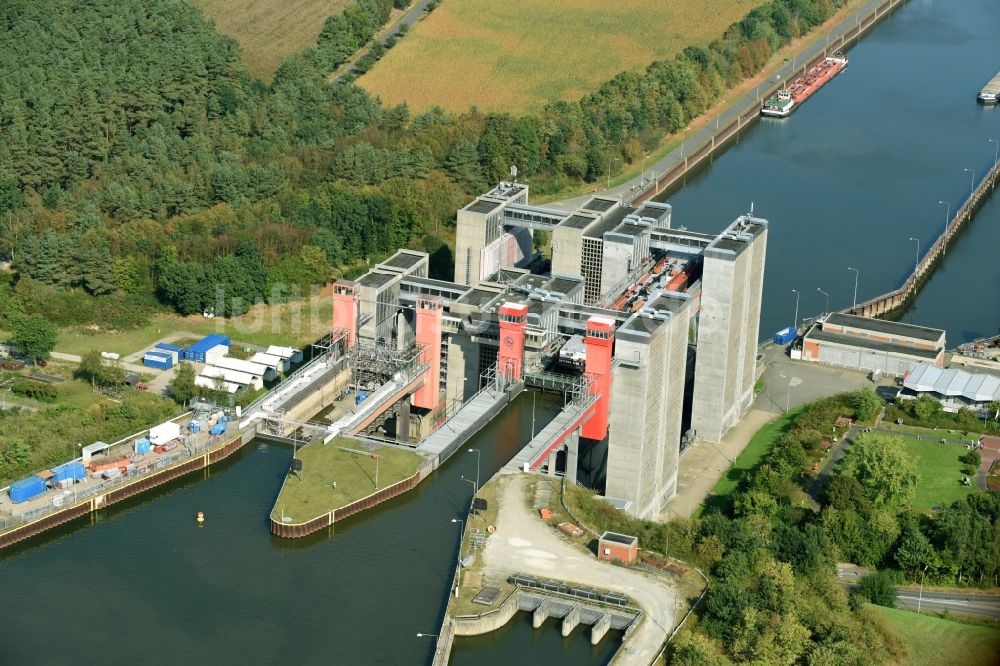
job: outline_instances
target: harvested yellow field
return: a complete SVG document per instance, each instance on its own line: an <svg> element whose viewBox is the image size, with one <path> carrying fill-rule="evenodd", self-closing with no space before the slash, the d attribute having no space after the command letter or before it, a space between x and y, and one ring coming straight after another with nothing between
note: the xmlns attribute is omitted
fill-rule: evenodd
<svg viewBox="0 0 1000 666"><path fill-rule="evenodd" d="M763 0L505 0L447 0L419 23L360 80L360 85L389 104L408 102L411 110L420 111L435 106L463 112L475 105L482 110L533 111L550 101L577 99L623 70L641 70L652 61L669 58L689 45L706 45Z"/></svg>
<svg viewBox="0 0 1000 666"><path fill-rule="evenodd" d="M342 11L350 0L191 0L192 4L201 8L205 14L215 22L218 31L235 39L240 45L244 62L251 73L258 78L269 80L283 60L294 53L304 50L314 45L327 17Z"/></svg>

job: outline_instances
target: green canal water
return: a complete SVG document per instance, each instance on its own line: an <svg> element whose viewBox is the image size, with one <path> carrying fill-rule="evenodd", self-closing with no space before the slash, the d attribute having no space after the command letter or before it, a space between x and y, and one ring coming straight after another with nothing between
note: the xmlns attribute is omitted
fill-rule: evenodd
<svg viewBox="0 0 1000 666"><path fill-rule="evenodd" d="M459 532L451 518L464 517L473 488L459 477L476 478L477 455L462 452L410 493L346 522L333 532L290 542L272 538L266 520L288 467L291 449L254 442L204 476L192 476L127 504L98 513L94 526L85 521L1 554L0 582L5 610L5 625L0 636L0 664L104 663L117 664L240 663L420 664L429 662L433 641L415 637L418 632L435 633L444 611L457 551ZM621 638L610 636L595 653L586 636L564 643L557 627L534 633L515 620L502 635L505 652L584 663L604 663ZM530 438L533 399L526 392L469 444L481 452L481 477L486 480ZM563 404L559 396L537 395L534 428L541 429ZM455 663L467 663L492 650L494 640L458 643ZM199 528L194 517L205 511L206 523Z"/></svg>
<svg viewBox="0 0 1000 666"><path fill-rule="evenodd" d="M0 554L0 580L6 620L0 636L0 664L112 664L243 663L422 664L430 661L434 643L415 634L435 633L444 612L458 545L458 528L450 519L464 515L472 490L460 477L476 476L476 455L461 453L412 492L345 523L334 534L283 542L268 535L267 516L289 463L289 449L254 442L204 477L191 477L99 514L93 525L83 521ZM849 306L855 282L848 266L861 268L859 300L896 287L913 264L916 237L928 245L944 224L944 199L956 204L969 189L968 167L981 173L994 155L987 138L1000 138L1000 110L976 105L975 93L997 71L1000 4L995 0L912 0L850 50L850 67L788 119L757 123L711 165L690 176L686 187L669 196L677 225L714 232L751 207L771 221L761 336L791 323L795 303L792 288L802 291L801 317L814 316L825 307L819 287L832 294L831 307ZM1000 321L1000 203L994 197L960 238L904 318L947 329L950 344L997 331ZM580 632L565 641L553 627L534 632L520 615L495 634L456 641L454 664L603 664L609 660L621 636L611 636L594 649ZM482 453L480 476L487 479L530 437L532 397L524 394L470 444ZM561 406L558 397L538 396L534 426L539 430ZM204 527L194 523L198 510L207 514Z"/></svg>
<svg viewBox="0 0 1000 666"><path fill-rule="evenodd" d="M947 201L955 208L970 192L970 168L980 177L993 160L995 147L988 139L1000 139L1000 108L980 106L974 97L1000 67L1000 3L995 0L910 0L849 50L850 66L787 119L762 119L710 165L689 176L682 189L665 197L674 207L673 224L714 233L750 208L770 221L761 328L762 339L793 322L796 288L801 292L800 317L814 317L825 308L827 298L816 289L828 291L833 310L852 305L855 275L848 267L860 269L858 301L895 289L914 266L918 238L923 252L944 227ZM904 320L946 329L949 346L980 336L997 333L1000 326L1000 263L993 258L1000 243L1000 205L995 194L948 253L947 258L904 316Z"/></svg>

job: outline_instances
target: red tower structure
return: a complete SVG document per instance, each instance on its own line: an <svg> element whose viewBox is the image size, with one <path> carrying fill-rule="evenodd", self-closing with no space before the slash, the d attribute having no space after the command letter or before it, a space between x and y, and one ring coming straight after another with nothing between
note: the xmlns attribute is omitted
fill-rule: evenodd
<svg viewBox="0 0 1000 666"><path fill-rule="evenodd" d="M418 296L416 300L416 343L423 348L420 360L428 365L424 378L424 384L412 395L412 405L416 407L432 409L438 405L440 398L441 337L443 318L443 299L439 296Z"/></svg>
<svg viewBox="0 0 1000 666"><path fill-rule="evenodd" d="M602 440L608 433L609 409L612 386L612 366L615 322L607 317L593 316L587 322L584 342L586 353L585 373L591 378L590 393L599 396L594 406L594 415L581 427L581 435L587 439Z"/></svg>
<svg viewBox="0 0 1000 666"><path fill-rule="evenodd" d="M526 319L528 308L525 304L508 302L503 304L499 311L500 344L498 355L498 372L510 381L520 380L523 372L524 346Z"/></svg>
<svg viewBox="0 0 1000 666"><path fill-rule="evenodd" d="M356 343L358 331L358 300L359 286L356 282L337 280L333 288L333 327L335 334L339 330L346 331L347 337L346 345L349 350Z"/></svg>

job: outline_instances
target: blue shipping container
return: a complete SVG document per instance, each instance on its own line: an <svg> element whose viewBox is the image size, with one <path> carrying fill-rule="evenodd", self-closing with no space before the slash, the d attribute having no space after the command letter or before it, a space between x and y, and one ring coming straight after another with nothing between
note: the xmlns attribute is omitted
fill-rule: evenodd
<svg viewBox="0 0 1000 666"><path fill-rule="evenodd" d="M183 355L185 359L194 361L205 362L205 353L214 347L219 345L223 345L227 347L231 346L231 341L230 337L219 334L211 334L191 345L185 350Z"/></svg>
<svg viewBox="0 0 1000 666"><path fill-rule="evenodd" d="M79 480L84 478L86 474L86 469L82 462L78 461L73 461L51 469L53 481L57 482L66 479L70 479Z"/></svg>
<svg viewBox="0 0 1000 666"><path fill-rule="evenodd" d="M171 352L161 352L151 351L145 353L143 357L143 364L147 366L163 369L170 369L173 365L173 358Z"/></svg>
<svg viewBox="0 0 1000 666"><path fill-rule="evenodd" d="M792 327L787 327L774 334L774 341L776 344L783 345L793 341L797 336L796 330Z"/></svg>
<svg viewBox="0 0 1000 666"><path fill-rule="evenodd" d="M135 441L134 447L136 454L142 454L150 452L152 448L151 443L148 439L144 438Z"/></svg>
<svg viewBox="0 0 1000 666"><path fill-rule="evenodd" d="M31 499L43 493L46 489L46 483L41 477L34 475L11 484L8 491L12 502L17 503L23 502Z"/></svg>
<svg viewBox="0 0 1000 666"><path fill-rule="evenodd" d="M218 423L210 429L209 434L215 436L220 435L225 433L227 429L227 426L225 422Z"/></svg>

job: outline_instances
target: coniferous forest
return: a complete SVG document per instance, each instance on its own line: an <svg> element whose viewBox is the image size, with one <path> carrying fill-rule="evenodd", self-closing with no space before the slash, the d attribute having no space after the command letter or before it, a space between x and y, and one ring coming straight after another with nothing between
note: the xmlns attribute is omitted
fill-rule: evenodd
<svg viewBox="0 0 1000 666"><path fill-rule="evenodd" d="M14 276L5 287L0 317L31 311L39 301L52 304L41 313L58 326L95 320L116 327L135 325L154 309L166 307L187 315L216 304L216 286L224 290L226 314L239 313L254 301L282 299L406 244L434 252L444 245L431 231L446 229L462 201L505 176L513 163L539 192L601 177L612 152L628 163L711 105L727 87L760 70L774 50L826 19L840 0L775 0L753 11L706 48L690 47L672 61L653 63L642 73L622 73L579 101L551 103L539 115L428 112L413 118L405 105L388 108L349 81L328 84L326 79L387 21L393 0L360 0L326 22L315 47L287 59L268 86L246 73L236 42L217 33L200 11L180 0L10 0L0 10L0 197L1 249L11 257Z"/></svg>

